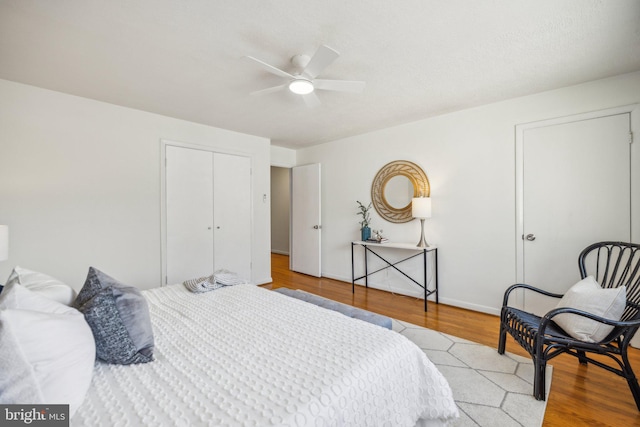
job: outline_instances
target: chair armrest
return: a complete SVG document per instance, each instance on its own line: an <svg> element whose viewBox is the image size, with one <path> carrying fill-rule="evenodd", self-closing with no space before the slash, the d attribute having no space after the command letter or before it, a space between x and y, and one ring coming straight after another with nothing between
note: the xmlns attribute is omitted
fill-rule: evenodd
<svg viewBox="0 0 640 427"><path fill-rule="evenodd" d="M564 294L559 294L553 293L525 284L514 284L508 288L505 292L503 300L503 307L508 305L508 301L510 294L513 290L521 288L533 291L540 294L556 298L562 298Z"/></svg>
<svg viewBox="0 0 640 427"><path fill-rule="evenodd" d="M550 311L541 319L538 331L539 336L544 336L546 328L551 320L552 321L554 317L560 314L567 313L573 314L588 318L601 323L612 326L617 329L618 328L626 329L627 328L636 328L640 327L640 318L627 321L620 321L609 319L587 312L569 307L560 307L562 308L557 308ZM606 337L604 341L610 341L617 337ZM622 333L617 334L621 335Z"/></svg>

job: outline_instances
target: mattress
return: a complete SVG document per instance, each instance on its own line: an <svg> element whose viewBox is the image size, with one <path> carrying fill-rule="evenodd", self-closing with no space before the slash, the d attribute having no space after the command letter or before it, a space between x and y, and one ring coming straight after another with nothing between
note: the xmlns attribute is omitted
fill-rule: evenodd
<svg viewBox="0 0 640 427"><path fill-rule="evenodd" d="M122 366L96 362L91 386L85 400L71 421L72 426L412 426L433 420L441 423L458 415L448 382L417 346L400 334L248 283L201 294L190 293L181 284L143 291L149 305L155 339L155 361L145 364Z"/></svg>

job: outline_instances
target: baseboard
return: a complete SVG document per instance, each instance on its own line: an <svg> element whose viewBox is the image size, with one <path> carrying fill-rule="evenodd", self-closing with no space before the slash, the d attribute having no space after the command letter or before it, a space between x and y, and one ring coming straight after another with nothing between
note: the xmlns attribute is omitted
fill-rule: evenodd
<svg viewBox="0 0 640 427"><path fill-rule="evenodd" d="M500 316L500 308L491 307L467 302L452 298L444 298L440 296L438 302L448 305L473 311L485 313ZM423 299L423 294L421 289L417 291L408 291L404 288L400 289L383 285L376 284L369 282L369 288L371 288L412 297ZM347 285L351 285L351 278L323 273L322 276L325 277L343 282ZM428 301L435 301L435 297L433 296L428 297ZM356 286L360 286L364 287L364 284L356 283Z"/></svg>
<svg viewBox="0 0 640 427"><path fill-rule="evenodd" d="M267 283L272 283L273 281L271 277L267 277L269 278L258 279L254 281L254 284L258 285L269 284Z"/></svg>
<svg viewBox="0 0 640 427"><path fill-rule="evenodd" d="M422 289L414 291L403 288L399 289L385 285L378 284L374 282L370 281L368 287L371 288L389 292L408 296L422 299L424 295ZM345 278L342 276L337 276L323 273L321 277L325 277L343 282L346 282L347 285L351 285L351 278ZM364 284L360 283L356 283L356 286L364 286ZM428 300L431 301L433 297L429 297Z"/></svg>
<svg viewBox="0 0 640 427"><path fill-rule="evenodd" d="M290 255L289 251L284 251L273 249L272 248L271 253L272 253L276 254L289 256Z"/></svg>
<svg viewBox="0 0 640 427"><path fill-rule="evenodd" d="M449 298L444 298L440 297L439 301L444 304L474 311L499 316L500 314L500 309L477 304L469 303L467 302Z"/></svg>
<svg viewBox="0 0 640 427"><path fill-rule="evenodd" d="M324 272L322 272L322 277L324 277L335 280L343 282L346 282L347 284L351 284L351 278L347 278L343 276L338 276L330 274L328 274Z"/></svg>

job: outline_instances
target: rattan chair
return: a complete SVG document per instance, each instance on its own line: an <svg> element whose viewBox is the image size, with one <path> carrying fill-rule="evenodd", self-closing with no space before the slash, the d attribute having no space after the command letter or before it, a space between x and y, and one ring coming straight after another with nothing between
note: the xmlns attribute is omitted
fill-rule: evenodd
<svg viewBox="0 0 640 427"><path fill-rule="evenodd" d="M578 259L580 274L583 279L591 274L603 288L615 288L626 285L627 302L621 321L607 319L582 311L567 307L553 309L542 317L508 306L510 294L517 289L524 289L555 298L560 298L564 295L547 292L526 284L516 284L508 288L505 293L501 313L498 352L504 355L507 332L531 355L534 363L534 395L537 400L545 400L545 371L547 361L561 354L569 354L578 358L581 364L591 363L623 377L626 379L637 406L640 411L640 386L631 366L627 353L628 344L640 326L640 245L620 242L601 242L590 245L581 252ZM554 316L563 313L573 313L615 327L602 341L595 343L585 342L571 337L553 321ZM588 356L593 353L607 356L616 362L614 364L607 364Z"/></svg>

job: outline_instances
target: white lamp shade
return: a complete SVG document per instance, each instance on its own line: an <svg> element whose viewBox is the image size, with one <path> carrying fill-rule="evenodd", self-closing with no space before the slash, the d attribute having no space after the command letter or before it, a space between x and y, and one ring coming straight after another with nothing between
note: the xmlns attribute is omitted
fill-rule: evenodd
<svg viewBox="0 0 640 427"><path fill-rule="evenodd" d="M431 218L431 199L428 197L420 197L418 198L412 198L412 217L417 218Z"/></svg>
<svg viewBox="0 0 640 427"><path fill-rule="evenodd" d="M0 261L3 261L8 259L8 227L7 225L0 225Z"/></svg>

